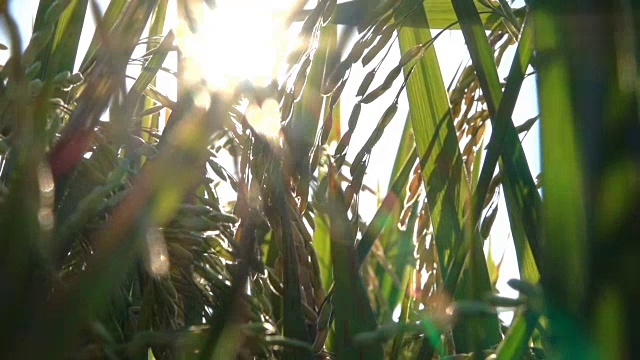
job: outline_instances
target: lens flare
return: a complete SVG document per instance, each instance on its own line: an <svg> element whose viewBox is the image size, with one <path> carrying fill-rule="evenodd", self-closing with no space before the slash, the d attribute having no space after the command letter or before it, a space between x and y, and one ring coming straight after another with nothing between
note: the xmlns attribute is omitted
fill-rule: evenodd
<svg viewBox="0 0 640 360"><path fill-rule="evenodd" d="M262 103L262 106L252 103L248 106L245 114L248 123L252 126L255 131L264 136L271 139L278 139L281 127L280 120L281 113L280 115L279 105L277 101L271 98L269 98Z"/></svg>

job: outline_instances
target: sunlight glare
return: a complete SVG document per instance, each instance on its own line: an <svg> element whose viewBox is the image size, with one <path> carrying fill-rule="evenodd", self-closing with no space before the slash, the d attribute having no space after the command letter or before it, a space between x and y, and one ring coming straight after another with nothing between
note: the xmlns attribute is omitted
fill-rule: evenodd
<svg viewBox="0 0 640 360"><path fill-rule="evenodd" d="M280 115L279 105L277 101L271 98L269 98L263 102L261 107L254 103L251 103L247 108L245 115L250 125L259 133L268 138L276 139L279 137L280 127Z"/></svg>
<svg viewBox="0 0 640 360"><path fill-rule="evenodd" d="M199 17L199 31L193 35L183 23L178 32L179 44L186 58L186 79L188 83L199 83L203 77L211 90L231 91L241 81L248 80L256 86L267 86L277 75L281 54L285 51L288 36L284 21L296 0L218 0L213 10L204 5L196 13Z"/></svg>

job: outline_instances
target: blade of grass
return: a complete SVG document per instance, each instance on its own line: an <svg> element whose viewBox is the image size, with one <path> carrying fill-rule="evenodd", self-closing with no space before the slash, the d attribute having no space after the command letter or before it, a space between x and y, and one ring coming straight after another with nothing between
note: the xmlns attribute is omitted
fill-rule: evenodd
<svg viewBox="0 0 640 360"><path fill-rule="evenodd" d="M51 204L47 204L45 200L52 200L53 184L46 166L40 166L44 151L42 144L37 142L34 115L41 115L31 107L30 93L22 62L20 40L16 23L10 14L4 12L2 16L7 26L11 42L11 55L13 60L8 66L8 84L12 85L15 97L13 114L15 118L15 144L11 150L13 154L11 175L6 184L8 192L0 208L0 224L3 233L0 245L0 292L0 315L3 319L0 328L5 335L0 341L6 355L19 353L20 348L26 346L25 336L29 330L29 324L37 324L34 310L43 306L43 299L47 296L48 284L45 259L38 256L46 236L44 225L38 218L39 211L51 211Z"/></svg>
<svg viewBox="0 0 640 360"><path fill-rule="evenodd" d="M323 98L320 93L320 89L325 80L325 74L328 70L326 66L331 58L337 32L334 25L321 27L317 48L313 57L310 70L306 78L306 83L299 102L295 106L290 128L287 132L286 139L290 148L291 164L296 174L300 177L296 188L297 194L301 198L300 209L304 211L308 198L309 185L311 178L310 158L316 139L316 135L320 123L323 104Z"/></svg>
<svg viewBox="0 0 640 360"><path fill-rule="evenodd" d="M40 0L38 3L38 7L36 12L36 16L33 25L33 33L41 31L48 25L48 20L47 22L46 14L56 0Z"/></svg>
<svg viewBox="0 0 640 360"><path fill-rule="evenodd" d="M81 159L88 147L94 132L94 128L100 117L107 107L112 94L124 80L126 65L156 4L156 0L139 0L130 2L121 21L113 29L109 36L115 39L124 39L113 45L117 48L109 48L103 45L95 67L86 80L87 85L77 101L77 105L60 135L59 139L49 154L49 163L54 177L58 178L72 170Z"/></svg>
<svg viewBox="0 0 640 360"><path fill-rule="evenodd" d="M41 77L45 81L53 78L58 74L64 71L68 71L73 72L81 32L84 24L84 20L87 10L88 0L72 0L63 12L57 21L54 34L48 50L40 53L36 60L42 62ZM46 19L42 19L42 23L46 23Z"/></svg>
<svg viewBox="0 0 640 360"><path fill-rule="evenodd" d="M412 123L418 152L421 160L423 177L440 261L444 277L453 257L464 242L465 237L473 239L473 271L467 271L463 279L445 285L445 290L456 298L461 299L481 298L483 292L492 290L481 242L473 231L463 231L462 223L464 203L468 197L469 190L464 171L447 95L435 51L431 46L415 67L415 72L409 79L407 87ZM497 317L479 318L470 317L461 322L456 328L456 343L458 351L474 351L476 346L487 349L500 341ZM429 29L403 28L399 32L400 47L403 54L417 44L432 40ZM428 25L424 9L419 7L420 12ZM471 331L467 335L461 332L465 329Z"/></svg>
<svg viewBox="0 0 640 360"><path fill-rule="evenodd" d="M324 213L319 209L315 209L314 223L315 227L313 235L313 244L317 254L320 265L321 277L323 288L327 291L329 290L333 282L333 269L331 261L329 227L327 219L328 219L328 213Z"/></svg>
<svg viewBox="0 0 640 360"><path fill-rule="evenodd" d="M408 322L409 318L409 312L411 305L413 299L410 293L410 288L411 290L413 280L411 274L404 283L405 284L404 295L402 302L401 309L401 313L399 319L399 324L404 324ZM399 359L402 350L402 346L404 335L403 333L398 333L395 337L392 345L392 349L390 357L391 360L395 360Z"/></svg>
<svg viewBox="0 0 640 360"><path fill-rule="evenodd" d="M335 289L333 301L335 316L334 328L336 333L335 342L336 355L338 358L351 359L361 358L366 359L383 359L383 352L381 344L369 345L365 347L357 347L353 338L360 333L376 331L377 326L373 312L360 276L356 252L354 245L355 234L352 228L348 215L342 191L336 178L335 169L330 165L329 172L329 200L330 216L331 250L334 272L341 275L335 277Z"/></svg>
<svg viewBox="0 0 640 360"><path fill-rule="evenodd" d="M451 0L429 0L425 2L425 9L428 16L429 23L419 14L412 14L407 17L403 26L414 27L438 29L442 29L446 27L457 20L451 4ZM359 26L362 18L366 19L375 17L377 8L371 5L369 1L361 1L354 0L338 4L334 15L330 22L341 25ZM411 8L419 4L420 0L406 0L406 8ZM300 20L306 17L307 12L306 10L297 15ZM483 20L489 17L489 14L483 14ZM452 29L459 29L458 24ZM353 16L353 14L365 14L363 15ZM477 0L476 3L481 4Z"/></svg>
<svg viewBox="0 0 640 360"><path fill-rule="evenodd" d="M508 121L511 111L505 106L504 123L495 124L498 119L498 108L503 96L492 52L475 5L472 0L453 0L453 5L460 22L462 31L470 53L473 65L494 124L495 131L504 131L504 150L501 154L501 163L504 168L504 188L511 221L514 226L514 235L521 234L520 228L524 229L534 256L538 253L541 241L541 235L538 230L541 201L529 169L523 149L512 121ZM521 82L516 79L521 76L518 72L525 72L520 62L527 59L525 47L515 62L514 73L514 89L509 92L510 101L515 103ZM473 223L477 223L478 206L484 202L484 198L480 199L476 197L474 201ZM487 174L493 175L490 168L487 168ZM513 203L517 199L521 201Z"/></svg>
<svg viewBox="0 0 640 360"><path fill-rule="evenodd" d="M513 138L507 143L506 135L509 128L510 118L515 106L519 93L533 50L532 38L533 26L531 20L526 19L524 26L507 80L504 93L494 121L492 134L487 147L487 152L475 192L472 214L472 220L480 219L483 204L500 156L505 150L514 148ZM521 191L520 187L514 186L512 178L507 175L505 179L505 194L507 206L517 257L521 278L533 282L537 282L539 275L536 259L540 259L540 244L533 248L529 245L523 225L519 218L519 209L526 206L516 194Z"/></svg>
<svg viewBox="0 0 640 360"><path fill-rule="evenodd" d="M362 266L374 243L381 233L384 228L389 224L393 209L398 206L400 196L409 180L410 174L416 159L415 148L412 143L412 146L408 156L386 195L360 240L356 245L356 256L358 267ZM331 281L328 281L323 278L323 282L327 291L327 299L324 306L328 309L333 309L332 300L334 295L335 283L332 283L333 279L333 269L330 268L324 271L330 272ZM324 240L316 245L316 239L314 233L314 246L319 254L319 258L326 258L325 262L330 261L330 257L321 257L320 253L323 248L322 254L327 252L327 247L324 242L325 238L319 238ZM324 221L321 217L317 222L321 226L326 226ZM320 227L315 230L327 231ZM319 214L326 218L328 214ZM329 313L333 310L322 310ZM327 265L332 266L332 264Z"/></svg>
<svg viewBox="0 0 640 360"><path fill-rule="evenodd" d="M289 217L287 195L284 189L286 185L284 177L281 173L279 176L275 176L276 185L277 189L276 194L276 203L281 217L280 228L282 239L282 256L284 267L283 285L284 289L283 316L284 336L305 342L310 343L308 332L305 325L305 319L302 307L302 298L298 267L298 258ZM294 359L311 358L311 354L305 353L299 349L286 349L284 355L283 359ZM276 167L276 173L281 168Z"/></svg>
<svg viewBox="0 0 640 360"><path fill-rule="evenodd" d="M161 36L163 32L167 10L168 0L160 0L152 16L148 33L148 37L150 41L147 47L147 51L152 50L153 46L159 42L150 40ZM147 129L150 131L155 131L159 130L159 113L156 114L144 116L141 122L141 129ZM144 102L141 106L141 110L151 108L154 104L153 100L145 97ZM141 131L140 135L143 139L148 141L152 138L147 131ZM156 79L154 78L150 83L151 86L156 87Z"/></svg>
<svg viewBox="0 0 640 360"><path fill-rule="evenodd" d="M380 236L379 242L385 251L385 257L389 260L392 269L396 269L396 278L403 280L408 274L405 267L408 258L411 254L405 253L406 249L399 251L398 242L401 236L401 232L397 226L384 226L384 230ZM402 161L414 152L413 145L414 143L410 117L408 114L404 127L390 179L389 184L393 185L393 180L397 177L401 170L403 165ZM402 290L397 287L392 279L384 269L379 268L376 272L378 278L380 282L380 287L383 298L387 299L387 309L392 313L397 305ZM397 197L396 204L391 211L388 221L391 224L398 224L401 213L401 204L403 204L406 196L406 187L403 187L401 193L394 193ZM402 242L400 246L409 245ZM392 191L391 186L387 191Z"/></svg>
<svg viewBox="0 0 640 360"><path fill-rule="evenodd" d="M102 17L102 21L101 22L104 30L108 31L112 29L115 24L122 14L123 10L127 4L127 0L111 0ZM102 37L100 33L101 29L97 28L96 29L88 49L83 59L80 64L79 70L84 73L88 69L95 58L96 51L102 42Z"/></svg>
<svg viewBox="0 0 640 360"><path fill-rule="evenodd" d="M125 98L123 106L124 108L122 115L124 119L129 121L133 118L136 107L144 91L149 85L153 83L157 74L172 48L173 41L175 40L175 36L171 30L169 32L155 50L135 81L131 87Z"/></svg>
<svg viewBox="0 0 640 360"><path fill-rule="evenodd" d="M401 297L403 293L404 289L401 285L406 283L412 270L415 265L415 257L414 259L415 246L413 242L414 232L418 216L420 201L415 201L405 227L398 235L397 241L393 246L392 251L385 251L385 255L391 264L391 268L395 273L395 277L401 281L399 285L387 274L382 277L382 281L380 287L383 298L387 299L387 306L391 316L402 299ZM397 225L391 228L397 229Z"/></svg>
<svg viewBox="0 0 640 360"><path fill-rule="evenodd" d="M380 235L382 231L390 222L391 213L393 208L397 206L400 196L409 180L410 174L416 159L415 147L412 147L407 158L392 184L386 195L360 240L356 245L356 256L359 268L362 266L374 243ZM330 286L327 291L327 297L333 297L335 285L327 282ZM326 305L331 307L331 302L329 299Z"/></svg>
<svg viewBox="0 0 640 360"><path fill-rule="evenodd" d="M504 339L500 344L496 352L496 359L500 360L517 359L521 359L529 344L529 341L538 321L538 315L529 310L525 310L522 314L518 315L513 321Z"/></svg>
<svg viewBox="0 0 640 360"><path fill-rule="evenodd" d="M382 231L390 222L393 210L397 205L410 176L416 157L415 149L412 149L403 165L392 184L389 190L364 233L361 239L357 244L356 254L359 266L361 266L376 240Z"/></svg>
<svg viewBox="0 0 640 360"><path fill-rule="evenodd" d="M408 82L407 87L412 125L418 154L422 162L423 174L427 196L437 238L440 258L444 265L449 264L451 252L459 238L461 211L458 207L461 203L458 196L463 179L462 166L443 83L435 52L431 47L416 67ZM403 52L420 43L430 40L431 36L428 30L401 29L399 33L400 47ZM446 167L439 171L434 171L437 162Z"/></svg>
<svg viewBox="0 0 640 360"><path fill-rule="evenodd" d="M552 356L560 357L567 353L586 358L590 356L613 357L621 353L632 354L638 337L630 325L638 309L634 305L639 289L632 276L639 271L637 239L638 222L634 220L639 210L637 183L638 175L638 67L638 3L634 1L604 2L582 2L570 1L554 4L545 0L537 2L534 10L536 50L539 75L538 83L544 187L543 222L546 238L543 268L550 276L542 278L548 311L550 333L553 340Z"/></svg>

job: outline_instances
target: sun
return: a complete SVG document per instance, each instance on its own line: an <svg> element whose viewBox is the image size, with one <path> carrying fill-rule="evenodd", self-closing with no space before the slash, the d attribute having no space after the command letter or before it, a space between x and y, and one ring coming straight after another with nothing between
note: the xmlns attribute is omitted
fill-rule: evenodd
<svg viewBox="0 0 640 360"><path fill-rule="evenodd" d="M190 82L200 82L203 78L210 90L219 91L232 90L239 82L249 80L254 86L265 86L277 77L289 35L284 21L296 0L217 0L215 8L211 9L205 5L201 5L196 12L199 27L197 33L191 33L183 23L178 35L180 47L186 59L185 81Z"/></svg>

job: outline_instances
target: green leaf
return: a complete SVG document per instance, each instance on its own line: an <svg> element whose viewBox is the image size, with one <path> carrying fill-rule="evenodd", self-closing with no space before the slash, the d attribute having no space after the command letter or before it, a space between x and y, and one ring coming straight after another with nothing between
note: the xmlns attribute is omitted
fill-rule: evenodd
<svg viewBox="0 0 640 360"><path fill-rule="evenodd" d="M305 326L305 320L302 305L302 298L299 271L298 254L293 236L293 230L288 208L287 193L285 190L285 181L282 173L280 167L274 167L272 174L272 185L275 189L275 200L280 216L279 231L282 238L282 247L281 252L283 263L283 286L284 290L283 313L283 335L293 339L309 343L308 332ZM307 354L299 349L286 349L284 355L285 359L311 358L310 354Z"/></svg>
<svg viewBox="0 0 640 360"><path fill-rule="evenodd" d="M421 205L419 201L415 201L413 205L405 227L400 233L393 247L386 247L385 255L391 266L394 278L400 281L399 283L392 278L389 274L385 272L381 279L380 287L383 298L387 299L387 306L391 315L402 298L402 293L403 289L401 284L405 284L409 277L412 267L415 267L415 259L413 255L415 248L413 241L413 237L418 216ZM396 226L391 228L398 228Z"/></svg>
<svg viewBox="0 0 640 360"><path fill-rule="evenodd" d="M529 310L525 310L523 313L515 317L504 339L500 344L496 352L496 358L499 360L520 359L529 345L529 341L534 330L538 320L538 316Z"/></svg>
<svg viewBox="0 0 640 360"><path fill-rule="evenodd" d="M385 256L391 264L391 266L396 272L395 276L404 284L407 280L409 276L409 267L406 266L409 260L413 258L413 253L408 251L412 250L412 233L410 238L406 238L409 227L402 232L397 226L391 226L385 225L379 237L380 244L385 250ZM414 160L409 162L411 167L415 161L415 149L410 117L407 115L403 132L392 171L389 184L388 194L395 195L395 203L389 215L387 224L398 224L401 213L401 206L404 202L406 195L406 184L409 180L405 178L402 186L399 190L393 188L395 178L399 176L404 164L403 161L410 156ZM380 286L383 298L387 299L387 307L390 316L401 299L403 289L398 288L387 272L379 268L376 274L380 280Z"/></svg>
<svg viewBox="0 0 640 360"><path fill-rule="evenodd" d="M335 169L330 165L329 176L329 200L330 216L331 250L334 272L340 276L335 276L335 288L333 302L335 317L334 327L336 334L335 343L336 357L343 359L383 359L383 352L381 344L375 344L359 347L354 343L354 339L358 334L375 331L377 326L371 306L359 272L359 268L354 244L355 236L348 215L344 196L335 175Z"/></svg>
<svg viewBox="0 0 640 360"><path fill-rule="evenodd" d="M425 11L428 16L428 24L424 17L417 11L409 15L404 21L401 26L438 29L442 29L446 27L457 20L451 4L451 0L426 0L424 7ZM367 1L352 0L337 5L335 13L330 22L342 25L359 26L362 18L370 18L377 17L376 8ZM419 4L419 0L407 0L402 6L406 9L410 9ZM303 19L307 12L301 12L297 17ZM481 18L485 19L489 17L489 14L483 14ZM481 3L476 0L477 5ZM456 26L454 29L460 28Z"/></svg>
<svg viewBox="0 0 640 360"><path fill-rule="evenodd" d="M516 103L523 80L533 51L532 36L533 29L531 20L527 19L525 23L507 81L504 93L493 124L493 131L487 147L487 153L474 195L473 219L479 219L487 192L500 156L504 154L507 159L511 159L512 149L520 147L520 142L514 132L513 125L510 118ZM505 169L504 184L507 206L521 277L535 283L539 277L537 262L540 258L541 245L535 239L528 238L524 224L522 209L530 205L521 194L526 193L527 189L523 184L516 180L521 176L531 178L528 168L517 168L519 172L507 171L505 167L516 168L512 165L508 166L503 162ZM537 217L529 220L529 229L537 224L530 221L537 221ZM539 204L538 196L533 196L531 201L535 204ZM518 158L522 166L526 166L526 159ZM529 233L534 234L534 230L530 229ZM515 160L508 163L515 164Z"/></svg>
<svg viewBox="0 0 640 360"><path fill-rule="evenodd" d="M135 109L143 92L153 82L160 68L165 61L172 48L172 45L175 39L175 36L171 30L154 51L146 65L142 69L140 74L131 87L125 98L123 106L124 108L122 116L127 120L129 120L133 117Z"/></svg>
<svg viewBox="0 0 640 360"><path fill-rule="evenodd" d="M0 206L0 225L2 229L2 240L0 244L0 290L3 294L0 298L0 315L3 319L0 325L0 330L5 334L0 341L4 353L24 358L25 353L30 355L32 348L29 336L32 329L25 327L25 323L37 323L38 316L46 305L44 301L49 293L51 285L47 260L42 254L53 222L53 180L47 166L42 164L44 149L43 143L34 128L36 116L42 116L42 98L31 99L20 52L21 49L17 25L11 15L3 16L11 41L10 45L12 60L5 69L8 76L7 84L11 84L14 98L12 108L15 119L14 142L9 159L3 154L4 170L3 200ZM47 224L41 214L47 215L52 223ZM7 99L4 93L2 101Z"/></svg>
<svg viewBox="0 0 640 360"><path fill-rule="evenodd" d="M95 59L96 51L102 42L104 34L102 31L110 31L122 14L123 10L127 4L127 0L111 0L101 19L101 24L102 28L96 27L95 31L88 49L82 61L81 61L79 70L84 73L90 66Z"/></svg>
<svg viewBox="0 0 640 360"><path fill-rule="evenodd" d="M407 93L409 101L410 113L418 154L421 160L426 191L437 240L440 259L446 267L449 262L449 255L457 240L460 230L461 209L458 208L461 203L460 193L464 176L462 172L462 164L448 104L447 97L435 51L432 47L425 51L424 57L417 64L413 74L407 82ZM431 36L428 30L404 28L399 31L400 51L404 52L416 45L431 40ZM436 162L446 167L436 170Z"/></svg>
<svg viewBox="0 0 640 360"><path fill-rule="evenodd" d="M49 163L55 178L68 173L82 158L84 152L88 149L93 130L101 115L107 107L112 94L124 79L126 67L130 57L141 35L155 5L155 1L145 1L131 2L122 20L112 29L111 37L123 40L118 43L118 51L114 51L103 44L99 51L99 55L93 69L87 77L84 89L76 101L77 105L61 133L59 138L49 155Z"/></svg>
<svg viewBox="0 0 640 360"><path fill-rule="evenodd" d="M310 162L313 148L316 143L316 135L321 122L321 115L323 107L323 98L319 91L324 82L328 63L332 56L332 52L335 51L335 43L336 29L334 25L329 25L320 29L317 49L314 54L301 98L294 106L293 115L285 130L287 144L290 150L291 166L299 180L296 188L297 194L301 199L300 208L304 210L308 199L309 184L311 180Z"/></svg>
<svg viewBox="0 0 640 360"><path fill-rule="evenodd" d="M536 60L538 67L538 91L540 104L542 157L544 184L543 222L545 235L543 284L547 299L550 335L556 337L554 355L574 354L584 358L627 356L635 351L633 320L637 309L633 300L640 290L632 274L640 272L639 249L635 240L638 236L639 195L637 181L639 177L638 122L640 110L638 82L638 16L640 9L637 1L585 3L570 1L554 4L544 0L535 2L534 13L535 22ZM582 20L579 14L589 13L589 21ZM567 17L581 20L568 22Z"/></svg>
<svg viewBox="0 0 640 360"><path fill-rule="evenodd" d="M330 239L328 219L328 214L321 211L320 209L316 209L314 220L315 229L313 235L313 243L317 254L320 267L322 284L325 291L329 291L330 288L333 282L333 269L330 250Z"/></svg>
<svg viewBox="0 0 640 360"><path fill-rule="evenodd" d="M357 258L359 266L363 264L365 259L382 230L390 223L390 219L394 208L399 202L399 200L409 179L416 157L415 151L412 149L397 176L393 182L388 192L357 245Z"/></svg>
<svg viewBox="0 0 640 360"><path fill-rule="evenodd" d="M437 246L444 279L451 268L453 257L467 240L473 244L471 267L460 282L456 279L445 283L445 290L458 299L480 298L483 292L492 290L481 242L474 231L462 231L463 204L470 194L464 171L447 95L434 48L429 47L421 60L417 62L414 72L407 84L407 92L418 154L421 160L423 178ZM497 343L500 339L497 317L468 317L459 323L456 341L458 351L474 351L475 344L487 348ZM429 29L403 28L399 32L400 47L402 54L418 44L425 43L432 39ZM455 272L462 271L464 263L457 262ZM415 11L424 14L424 9L420 8ZM463 335L462 330L471 332Z"/></svg>
<svg viewBox="0 0 640 360"><path fill-rule="evenodd" d="M583 263L587 250L584 245L585 237L585 211L583 194L579 189L583 188L583 171L580 159L580 146L576 126L578 120L574 118L574 104L572 98L570 73L568 57L562 49L565 39L553 29L561 29L559 16L547 5L536 12L536 47L540 53L540 60L553 59L539 64L540 77L538 84L540 97L541 123L541 134L543 143L542 158L544 164L545 182L544 190L545 198L545 232L553 236L553 240L546 244L545 253L548 260L545 264L545 271L553 271L554 277L547 281L558 285L552 290L562 292L551 295L560 297L564 304L573 307L577 306L582 298L586 279L583 276ZM557 272L561 265L563 269L562 274Z"/></svg>
<svg viewBox="0 0 640 360"><path fill-rule="evenodd" d="M167 9L168 0L160 0L152 16L148 34L148 39L156 38L162 35L164 27ZM153 113L155 114L145 116L141 121L141 129L149 129L149 131L157 131L159 127L159 121L160 113ZM155 105L151 98L144 98L144 103L141 104L141 109L150 109ZM143 139L147 141L151 138L148 132L142 130L140 134ZM159 41L150 41L147 47L147 51L151 51L154 45L159 43ZM156 85L156 81L155 78L148 84L155 87Z"/></svg>
<svg viewBox="0 0 640 360"><path fill-rule="evenodd" d="M411 306L412 301L412 297L409 295L411 286L412 286L411 277L407 277L407 281L402 283L406 285L404 290L405 294L403 298L401 308L401 313L399 319L399 324L406 324L409 319L409 310ZM404 335L401 331L394 338L390 359L395 360L399 359L400 353L401 353Z"/></svg>
<svg viewBox="0 0 640 360"><path fill-rule="evenodd" d="M519 234L518 227L524 228L531 248L535 255L541 241L539 230L541 201L527 163L526 158L513 123L507 119L511 116L509 109L514 106L528 61L527 48L530 39L526 33L524 43L512 71L513 87L508 94L509 98L504 109L504 114L498 114L500 104L503 96L491 48L489 44L476 8L472 0L453 0L453 5L460 22L462 31L467 44L476 73L492 119L500 119L499 115L503 115L501 123L494 123L495 131L504 131L505 150L501 154L501 158L504 169L504 186L511 222L515 224L516 229L515 234ZM478 214L478 205L474 205L474 216ZM480 199L476 198L477 202L483 202L484 198ZM516 199L521 200L517 203L513 203Z"/></svg>
<svg viewBox="0 0 640 360"><path fill-rule="evenodd" d="M49 21L57 21L55 25L55 33L47 51L42 51L35 61L39 61L43 64L42 73L42 80L51 79L60 73L66 71L73 72L79 43L80 36L83 26L88 4L88 0L72 0L59 17L46 17L46 11L41 18L36 20L37 27L40 31L40 26L47 27ZM40 6L45 6L49 2L45 1ZM42 14L39 7L38 15Z"/></svg>

